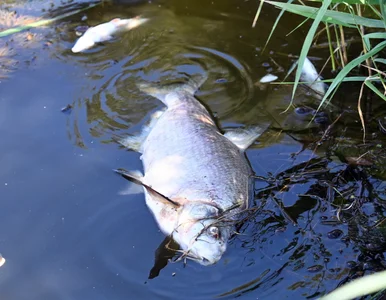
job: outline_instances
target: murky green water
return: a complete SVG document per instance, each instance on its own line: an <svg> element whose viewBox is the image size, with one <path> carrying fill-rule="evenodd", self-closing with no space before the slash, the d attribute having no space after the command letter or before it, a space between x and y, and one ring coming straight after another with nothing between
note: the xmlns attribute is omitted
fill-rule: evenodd
<svg viewBox="0 0 386 300"><path fill-rule="evenodd" d="M337 107L326 112L330 118L329 124L307 127L309 120L291 111L283 114L291 94L291 89L261 88L254 83L270 71L282 80L294 60L287 54L299 54L306 28L287 35L300 21L292 16L284 18L266 51L261 52L278 11L266 6L256 28L250 28L258 4L251 1L192 1L153 1L117 3L96 7L51 26L31 30L32 38L23 33L0 39L2 73L0 79L0 251L7 261L0 269L0 298L5 299L189 299L235 298L252 299L315 298L354 277L386 267L384 230L378 224L385 217L384 134L375 130L377 122L370 123L371 141L369 148L348 147L349 142L359 145L362 132L356 111L357 94L352 86L343 87L335 103ZM223 259L216 266L204 267L193 262L171 263L152 270L157 248L164 239L145 204L143 194L124 196L118 193L127 187L125 182L111 171L115 168L142 169L139 154L120 148L113 138L137 132L162 105L159 101L140 92L136 86L138 80L169 82L183 81L203 71L210 77L196 95L211 111L222 128L274 121L270 131L246 152L256 174L268 180L256 180L255 213L241 227L238 235L233 238ZM127 18L142 14L152 20L141 27L83 53L75 54L70 50L77 38L75 28L80 25L94 25L119 17ZM371 166L348 166L343 160L352 157L357 158L367 152L373 159ZM36 1L15 10L38 17L46 2ZM316 99L304 92L297 97L297 103L318 107ZM340 114L342 107L352 107L327 134L323 136L327 127ZM167 251L158 251L157 266L162 266ZM327 53L316 49L311 55L322 57ZM386 110L382 103L377 103L379 115ZM68 104L73 106L69 113L60 112ZM323 63L322 59L314 61L319 69ZM69 3L67 9L76 7L77 3ZM80 21L85 14L88 21Z"/></svg>

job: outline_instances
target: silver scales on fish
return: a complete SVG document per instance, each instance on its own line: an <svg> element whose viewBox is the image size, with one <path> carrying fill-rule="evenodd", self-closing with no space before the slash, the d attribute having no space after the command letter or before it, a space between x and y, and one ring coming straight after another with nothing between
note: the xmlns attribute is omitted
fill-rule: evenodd
<svg viewBox="0 0 386 300"><path fill-rule="evenodd" d="M253 172L244 152L260 135L263 131L259 126L252 126L247 129L239 129L222 134L206 109L194 96L195 92L206 80L206 76L191 79L187 84L158 87L143 83L138 85L141 90L157 98L166 105L166 110L155 114L147 127L138 136L129 136L119 142L126 147L140 152L145 174L143 175L138 172L128 172L123 169L115 170L125 178L143 186L147 205L153 214L162 232L171 237L180 246L182 254L179 259L189 258L203 265L210 265L219 261L226 250L228 240L234 232L235 222L240 219L240 214L246 210L253 195Z"/></svg>
<svg viewBox="0 0 386 300"><path fill-rule="evenodd" d="M179 259L189 258L203 265L211 265L217 263L226 251L228 241L235 231L235 224L249 207L254 194L253 189L254 175L244 151L262 134L266 127L252 126L245 129L240 128L222 134L206 109L194 96L195 92L206 81L207 75L191 79L188 83L161 87L143 83L137 85L144 92L159 99L167 107L164 111L154 114L150 123L136 136L131 136L119 141L124 146L132 150L140 152L144 170L144 176L139 171L131 172L121 169L114 170L128 180L143 186L147 205L153 214L162 232L173 239L180 246L182 254ZM137 18L123 20L117 19L92 27L78 40L71 51L80 52L90 48L97 43L110 39L113 34L125 30L129 30L144 23L149 19ZM310 61L306 60L302 75L303 79L314 81L321 80ZM309 85L313 90L320 86L316 82Z"/></svg>
<svg viewBox="0 0 386 300"><path fill-rule="evenodd" d="M244 151L267 129L268 125L261 127L257 125L244 128L235 129L222 134L206 109L193 95L206 79L206 75L199 78L193 78L185 84L166 86L157 86L145 83L138 84L140 90L160 100L166 106L166 110L154 114L150 123L136 136L130 136L120 141L122 145L130 149L140 152L145 174L118 169L115 171L127 179L143 186L147 205L153 214L162 232L173 239L180 246L182 254L179 259L189 258L203 265L211 265L217 263L226 251L228 241L235 231L235 224L242 219L242 214L247 211L254 196L254 174ZM326 87L310 61L306 58L306 63L302 70L301 80L310 82L306 85L316 93L324 92Z"/></svg>

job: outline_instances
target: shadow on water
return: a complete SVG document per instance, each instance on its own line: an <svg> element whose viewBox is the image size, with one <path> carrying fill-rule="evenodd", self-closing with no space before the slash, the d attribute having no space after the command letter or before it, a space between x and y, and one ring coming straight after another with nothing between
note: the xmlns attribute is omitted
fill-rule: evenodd
<svg viewBox="0 0 386 300"><path fill-rule="evenodd" d="M262 86L255 83L267 73L275 74L282 80L295 58L290 55L299 53L305 33L299 29L287 37L288 32L297 26L299 19L286 15L267 51L261 52L277 12L268 6L256 29L250 28L257 5L249 1L156 1L150 2L116 0L64 19L52 26L29 31L37 38L28 41L27 32L0 40L9 55L7 62L10 70L0 84L0 131L2 138L0 180L0 251L8 261L0 270L1 299L123 299L129 297L141 299L192 299L231 298L260 299L292 297L314 299L355 277L385 268L386 233L385 228L385 135L380 130L386 106L373 102L375 114L368 122L368 143L364 144L356 110L357 94L351 86L343 86L334 99L334 107L323 110L323 122L314 122L311 114L303 113L316 108L319 103L309 91L300 88L292 108L283 113L290 103L290 87ZM110 170L117 167L142 169L139 154L120 148L113 138L137 133L163 105L158 100L140 92L136 83L143 81L167 83L186 82L191 77L205 72L210 76L196 95L209 109L222 129L258 123L272 126L246 153L256 174L255 199L248 219L241 224L222 260L216 266L204 267L194 263L168 263L175 255L175 245L162 235L144 203L143 194L119 195L127 186ZM91 26L119 17L126 18L138 15L151 19L141 27L118 36L83 53L75 54L70 51L77 38L76 26ZM70 2L62 7L53 7L54 14L78 8L80 4ZM313 61L320 70L325 52L315 49ZM35 17L43 14L40 7L30 15ZM63 115L60 109L69 105L71 109ZM26 14L26 7L11 6Z"/></svg>

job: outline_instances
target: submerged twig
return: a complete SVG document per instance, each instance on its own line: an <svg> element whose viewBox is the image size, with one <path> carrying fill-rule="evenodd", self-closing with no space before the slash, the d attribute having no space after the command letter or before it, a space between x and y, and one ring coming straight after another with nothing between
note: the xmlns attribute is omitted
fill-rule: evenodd
<svg viewBox="0 0 386 300"><path fill-rule="evenodd" d="M364 81L361 86L360 92L358 100L357 108L363 130L363 143L365 143L366 130L365 125L365 124L361 107L361 100L363 93L363 89L366 81Z"/></svg>
<svg viewBox="0 0 386 300"><path fill-rule="evenodd" d="M343 55L343 64L344 62L343 68L346 65L348 60L347 55L346 43L345 39L344 30L342 25L339 25L340 34L342 51Z"/></svg>
<svg viewBox="0 0 386 300"><path fill-rule="evenodd" d="M285 218L291 222L294 226L298 226L297 222L286 212L285 208L281 205L280 204L275 198L276 197L272 197L272 199L280 210L282 214L284 217Z"/></svg>
<svg viewBox="0 0 386 300"><path fill-rule="evenodd" d="M341 113L327 128L318 142L317 142L315 147L312 153L312 155L315 155L316 151L318 147L323 141L330 132L337 121L342 117L343 113ZM307 166L308 165L304 166L307 167Z"/></svg>

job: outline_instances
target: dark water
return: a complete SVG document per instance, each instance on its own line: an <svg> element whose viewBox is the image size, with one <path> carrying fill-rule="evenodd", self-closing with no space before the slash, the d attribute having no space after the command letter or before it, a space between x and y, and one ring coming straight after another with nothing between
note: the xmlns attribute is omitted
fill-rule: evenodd
<svg viewBox="0 0 386 300"><path fill-rule="evenodd" d="M299 53L306 28L287 35L300 20L288 15L277 29L277 34L263 53L263 46L278 11L266 6L256 28L250 28L258 4L250 1L192 1L119 2L90 9L49 27L30 30L35 36L29 41L24 33L1 39L0 44L8 53L0 62L7 67L0 84L0 251L7 261L0 269L0 299L229 299L239 297L246 299L316 298L350 279L385 267L384 252L385 240L381 226L374 226L386 216L383 149L384 137L373 121L370 148L354 154L350 143L361 143L360 125L355 109L357 94L350 87L336 96L337 107L327 112L332 122L341 111L341 106L353 108L336 125L336 131L323 138L327 124L306 128L309 120L291 111L282 115L291 93L290 89L275 90L261 88L254 84L269 71L283 78L294 60L287 55ZM156 250L164 239L144 202L143 194L125 196L118 194L127 187L126 182L112 172L112 168L142 169L139 154L120 148L113 138L138 131L162 105L155 99L140 92L135 85L140 80L169 82L182 81L205 71L210 77L196 95L209 108L222 128L275 121L270 132L246 152L256 174L266 179L256 181L255 211L232 240L222 260L216 266L204 267L194 263L169 263L154 279L147 279L154 264ZM70 50L76 39L75 26L94 25L119 17L132 17L140 14L151 19L147 24L81 54L74 54ZM359 156L370 151L376 160L369 166L349 166L343 158ZM304 93L296 99L311 106L319 105L315 99ZM35 16L42 13L40 9L31 10L19 8L21 12ZM72 110L63 114L60 110L70 103ZM312 54L321 57L327 53L316 49ZM66 9L77 7L77 3L70 3ZM313 60L320 68L323 60ZM379 112L386 110L379 102ZM80 21L87 14L87 21Z"/></svg>

